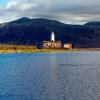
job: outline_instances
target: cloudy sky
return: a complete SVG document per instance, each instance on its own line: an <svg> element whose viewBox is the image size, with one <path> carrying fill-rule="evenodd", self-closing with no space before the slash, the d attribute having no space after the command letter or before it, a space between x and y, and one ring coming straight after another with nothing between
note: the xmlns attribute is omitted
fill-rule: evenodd
<svg viewBox="0 0 100 100"><path fill-rule="evenodd" d="M41 18L55 19L66 23L75 24L82 24L89 21L100 21L100 0L0 0L0 23L17 19L21 17L37 18L37 17Z"/></svg>

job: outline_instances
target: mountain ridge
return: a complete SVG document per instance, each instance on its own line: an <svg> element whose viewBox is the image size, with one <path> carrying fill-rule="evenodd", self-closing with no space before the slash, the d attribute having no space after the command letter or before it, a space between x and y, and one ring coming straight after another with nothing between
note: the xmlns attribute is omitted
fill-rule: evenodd
<svg viewBox="0 0 100 100"><path fill-rule="evenodd" d="M100 21L91 21L93 22L89 22L83 25L92 26L100 26Z"/></svg>
<svg viewBox="0 0 100 100"><path fill-rule="evenodd" d="M58 40L62 42L63 44L69 42L73 44L77 48L99 48L100 46L100 28L95 26L94 28L94 26L83 24L85 25L74 25L62 23L58 21L54 20L47 19L41 18L31 19L24 17L13 21L1 24L0 25L0 43L7 44L30 45L42 45L40 44L44 41L49 41L50 39L51 32L54 31L56 36L56 40Z"/></svg>

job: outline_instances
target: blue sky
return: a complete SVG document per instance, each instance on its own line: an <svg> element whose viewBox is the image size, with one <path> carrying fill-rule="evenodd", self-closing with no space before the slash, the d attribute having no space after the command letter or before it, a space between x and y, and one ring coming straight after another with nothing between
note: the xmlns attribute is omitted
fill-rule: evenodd
<svg viewBox="0 0 100 100"><path fill-rule="evenodd" d="M39 17L57 20L67 23L74 24L81 24L85 23L89 21L100 21L100 0L0 0L0 23L1 23L17 19L23 17L35 18Z"/></svg>
<svg viewBox="0 0 100 100"><path fill-rule="evenodd" d="M4 4L8 2L8 0L0 0L0 5Z"/></svg>

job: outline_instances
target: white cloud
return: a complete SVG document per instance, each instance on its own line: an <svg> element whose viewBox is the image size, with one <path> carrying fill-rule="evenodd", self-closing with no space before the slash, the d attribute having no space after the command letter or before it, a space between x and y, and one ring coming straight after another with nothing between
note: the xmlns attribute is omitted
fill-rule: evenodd
<svg viewBox="0 0 100 100"><path fill-rule="evenodd" d="M19 4L21 2L19 0L15 2L14 0L13 0L9 2L5 5L6 10L7 9L10 9Z"/></svg>
<svg viewBox="0 0 100 100"><path fill-rule="evenodd" d="M9 2L5 5L3 5L0 9L0 22L9 21L9 20L13 20L20 17L32 17L30 18L38 17L42 17L46 18L55 19L65 22L76 23L82 23L87 21L98 20L100 19L100 0L9 0Z"/></svg>

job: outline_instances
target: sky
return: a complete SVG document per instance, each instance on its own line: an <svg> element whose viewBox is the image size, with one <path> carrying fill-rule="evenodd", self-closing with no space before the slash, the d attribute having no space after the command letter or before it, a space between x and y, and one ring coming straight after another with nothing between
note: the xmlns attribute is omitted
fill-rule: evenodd
<svg viewBox="0 0 100 100"><path fill-rule="evenodd" d="M0 23L2 23L10 21L21 18L21 17L38 18L44 18L56 20L66 23L71 24L83 24L90 21L100 21L100 0L0 0Z"/></svg>

